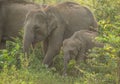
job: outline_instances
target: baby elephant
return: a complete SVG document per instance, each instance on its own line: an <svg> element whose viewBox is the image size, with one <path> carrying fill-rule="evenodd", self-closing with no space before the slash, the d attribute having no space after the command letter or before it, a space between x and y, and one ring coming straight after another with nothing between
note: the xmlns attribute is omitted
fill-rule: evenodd
<svg viewBox="0 0 120 84"><path fill-rule="evenodd" d="M80 30L82 31L78 31L73 34L70 38L66 39L63 41L63 45L64 59L64 76L66 74L67 64L69 61L69 60L74 59L77 61L78 60L85 60L86 54L87 51L88 53L88 50L94 47L103 47L103 44L98 42L94 40L95 38L98 34L97 32L88 30Z"/></svg>

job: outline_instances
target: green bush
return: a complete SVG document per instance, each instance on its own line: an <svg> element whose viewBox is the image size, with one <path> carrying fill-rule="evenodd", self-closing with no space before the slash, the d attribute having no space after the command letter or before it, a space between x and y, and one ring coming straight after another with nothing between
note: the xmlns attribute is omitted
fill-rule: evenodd
<svg viewBox="0 0 120 84"><path fill-rule="evenodd" d="M2 50L0 50L0 64L1 70L5 65L6 67L6 65L10 67L12 65L16 65L16 67L20 68L20 58L23 54L22 53L22 49L21 45L22 47L21 41L18 37L17 39L16 37L15 42L7 41L6 47L7 45L6 49Z"/></svg>

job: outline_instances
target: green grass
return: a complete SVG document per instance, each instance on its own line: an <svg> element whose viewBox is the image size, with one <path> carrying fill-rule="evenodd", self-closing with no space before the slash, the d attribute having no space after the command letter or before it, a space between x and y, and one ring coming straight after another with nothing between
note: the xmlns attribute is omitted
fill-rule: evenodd
<svg viewBox="0 0 120 84"><path fill-rule="evenodd" d="M27 69L23 68L25 69L16 70L15 66L12 66L11 69L5 68L4 68L2 73L0 73L0 84L77 84L75 80L75 79L74 77L74 81L72 77L64 77L56 73L52 73L49 69L45 68L47 69L41 69L38 71L37 71L33 69Z"/></svg>

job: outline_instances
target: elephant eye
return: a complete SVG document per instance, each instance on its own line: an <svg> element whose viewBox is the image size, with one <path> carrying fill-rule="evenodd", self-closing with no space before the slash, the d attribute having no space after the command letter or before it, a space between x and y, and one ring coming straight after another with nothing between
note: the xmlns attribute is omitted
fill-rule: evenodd
<svg viewBox="0 0 120 84"><path fill-rule="evenodd" d="M36 36L40 35L44 35L44 34L39 26L35 26L34 31L34 32Z"/></svg>
<svg viewBox="0 0 120 84"><path fill-rule="evenodd" d="M76 55L77 53L75 49L74 50L70 50L70 54L72 55Z"/></svg>

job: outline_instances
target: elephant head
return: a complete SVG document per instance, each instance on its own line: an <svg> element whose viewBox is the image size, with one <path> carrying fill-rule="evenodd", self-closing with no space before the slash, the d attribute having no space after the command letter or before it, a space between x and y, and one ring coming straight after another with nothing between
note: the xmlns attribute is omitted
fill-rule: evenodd
<svg viewBox="0 0 120 84"><path fill-rule="evenodd" d="M47 38L48 35L50 35L50 33L56 26L56 16L55 18L54 14L48 14L45 10L44 12L41 8L41 10L36 10L32 11L29 13L28 14L25 21L24 30L23 44L23 48L24 52L27 52L28 51L31 44L34 45L38 42L42 41L46 38Z"/></svg>
<svg viewBox="0 0 120 84"><path fill-rule="evenodd" d="M66 74L67 70L67 66L70 60L72 59L76 60L77 58L78 53L79 55L79 50L80 46L77 45L80 45L78 40L74 39L75 40L71 39L65 39L63 42L63 46L64 60L64 71L63 75L66 75L67 73Z"/></svg>

